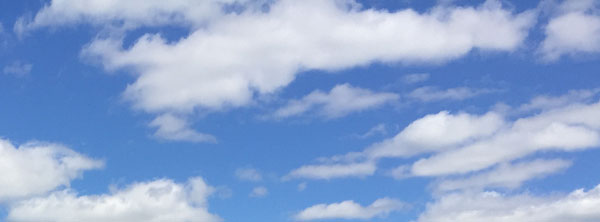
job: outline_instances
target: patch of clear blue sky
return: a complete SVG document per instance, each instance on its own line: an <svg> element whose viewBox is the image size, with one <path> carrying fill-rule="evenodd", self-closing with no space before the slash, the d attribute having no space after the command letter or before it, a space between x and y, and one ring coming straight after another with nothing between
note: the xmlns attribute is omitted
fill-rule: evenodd
<svg viewBox="0 0 600 222"><path fill-rule="evenodd" d="M95 30L89 26L37 30L21 40L11 34L7 37L8 45L0 49L0 66L17 61L33 64L32 73L21 78L0 74L0 135L19 143L36 140L62 143L89 156L106 160L106 169L86 172L83 179L74 181L72 187L82 194L97 194L106 192L111 184L122 186L134 181L145 181L157 178L170 178L181 182L192 176L202 176L213 186L225 186L233 192L230 198L215 197L209 201L210 210L228 221L287 221L296 211L317 203L329 203L352 199L366 205L384 196L401 199L414 205L406 212L394 213L386 219L376 219L372 221L407 221L416 217L430 199L427 188L430 179L416 178L398 181L380 174L366 179L345 179L325 181L308 181L308 188L302 192L297 192L297 184L304 181L281 182L278 178L296 167L309 163L316 158L360 150L386 136L377 136L363 140L350 136L367 131L381 122L393 127L388 136L392 135L412 121L424 115L444 110L483 113L499 101L515 107L540 94L559 95L573 89L590 89L598 86L597 75L600 65L595 58L565 58L550 64L540 63L533 52L537 45L530 45L513 53L493 53L476 51L463 58L436 65L375 64L336 72L306 71L277 95L282 99L298 98L316 89L327 90L338 84L347 83L368 89L405 93L422 86L436 86L442 89L456 87L495 88L503 91L459 102L413 103L402 106L389 106L332 120L307 117L294 118L283 121L261 121L258 117L275 108L277 104L231 110L226 112L211 114L194 122L194 128L218 136L219 144L195 144L157 141L150 136L152 131L146 126L153 116L135 111L120 99L120 94L133 78L121 72L107 74L99 66L82 61L79 56L81 48L95 36ZM592 186L598 183L595 173L600 170L596 161L600 154L597 150L573 154L561 154L559 156L577 160L568 172L528 183L527 189L542 193L557 190L566 191L583 186ZM8 33L18 17L38 10L44 1L0 1L0 21ZM424 12L437 1L402 1L366 0L361 2L368 6L393 11L408 7ZM265 180L259 183L241 182L232 177L236 168L248 166L255 167L265 174ZM159 32L173 41L184 36L187 30L175 27L134 30L126 40L126 44L133 41L144 32ZM402 85L399 80L402 76L411 73L431 73L431 79L426 82L412 85ZM255 199L247 197L253 186L266 186L269 190L269 196ZM532 1L509 1L520 11L537 7ZM528 42L539 44L540 30L535 29ZM406 160L389 160L382 163L386 167L401 165ZM460 4L478 4L483 1L460 1Z"/></svg>

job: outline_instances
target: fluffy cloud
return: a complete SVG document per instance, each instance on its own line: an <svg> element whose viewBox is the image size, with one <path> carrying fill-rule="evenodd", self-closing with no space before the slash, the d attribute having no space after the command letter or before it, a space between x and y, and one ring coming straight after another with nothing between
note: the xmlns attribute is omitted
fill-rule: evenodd
<svg viewBox="0 0 600 222"><path fill-rule="evenodd" d="M108 70L126 70L134 73L137 79L126 88L124 95L136 109L159 114L189 115L198 110L214 111L251 104L257 95L271 94L290 84L299 72L310 70L334 71L379 62L443 62L461 57L473 50L496 51L513 51L521 45L536 17L531 11L515 13L503 7L498 0L489 0L477 7L456 7L444 4L422 13L409 9L392 12L374 9L366 9L353 0L306 0L250 1L216 0L207 1L179 0L166 2L158 0L146 1L138 0L126 2L95 0L83 3L75 0L54 0L38 12L32 20L20 19L14 27L19 33L36 28L84 23L128 29L132 27L166 25L184 25L190 34L172 42L156 34L145 34L127 48L122 48L125 33L102 35L91 42L82 52L85 57L97 60ZM340 110L325 110L324 115L334 117L345 114ZM184 135L194 134L192 141L204 135L186 129ZM167 131L167 137L180 137L180 132L172 135Z"/></svg>
<svg viewBox="0 0 600 222"><path fill-rule="evenodd" d="M312 92L299 100L292 100L285 106L276 110L273 116L276 118L283 118L301 114L307 112L315 107L318 107L316 112L320 115L329 118L341 117L350 113L365 110L374 107L380 106L391 101L397 100L400 97L396 94L390 93L376 93L366 89L357 88L347 84L336 85L328 94L318 90Z"/></svg>
<svg viewBox="0 0 600 222"><path fill-rule="evenodd" d="M216 143L217 141L215 137L211 135L198 132L190 128L189 123L184 119L172 114L164 114L155 118L149 125L151 127L157 128L157 129L154 135L156 137L162 139L174 141L199 142L209 142Z"/></svg>
<svg viewBox="0 0 600 222"><path fill-rule="evenodd" d="M443 111L436 114L430 114L413 122L394 137L375 144L366 149L364 153L371 159L375 159L385 157L408 157L423 153L438 152L445 150L450 149L466 142L490 136L501 128L506 124L503 118L500 114L494 112L490 112L483 115L473 115L465 113L452 114L446 111Z"/></svg>
<svg viewBox="0 0 600 222"><path fill-rule="evenodd" d="M376 172L376 167L375 163L371 162L365 162L363 163L333 164L328 164L306 165L292 171L283 178L286 179L299 178L320 179L328 179L348 177L363 177L372 175Z"/></svg>
<svg viewBox="0 0 600 222"><path fill-rule="evenodd" d="M566 196L541 198L528 195L507 196L494 192L470 193L458 193L445 196L436 202L427 206L426 212L421 215L418 220L420 222L453 222L457 221L466 222L478 222L482 221L497 222L531 221L542 222L562 222L566 221L575 222L587 222L600 220L600 212L597 207L600 206L600 186L599 186L587 192L583 190L577 190Z"/></svg>
<svg viewBox="0 0 600 222"><path fill-rule="evenodd" d="M113 191L109 194L84 196L78 196L75 192L68 190L55 192L48 195L19 202L11 205L6 220L10 222L41 221L56 222L76 222L80 221L97 222L162 222L166 221L175 222L216 222L222 220L218 217L207 212L206 199L213 192L213 188L209 186L200 178L192 178L185 184L177 184L170 180L159 180L143 183L133 184L123 189Z"/></svg>
<svg viewBox="0 0 600 222"><path fill-rule="evenodd" d="M253 168L240 168L235 171L235 177L241 180L252 181L256 182L262 180L262 176L260 172L257 170Z"/></svg>
<svg viewBox="0 0 600 222"><path fill-rule="evenodd" d="M82 176L83 171L101 168L104 162L98 160L94 160L58 144L40 143L29 143L16 147L11 142L7 140L0 139L0 181L0 201L10 201L37 195L41 195L45 193L61 187L68 187L71 181Z"/></svg>
<svg viewBox="0 0 600 222"><path fill-rule="evenodd" d="M553 160L537 160L513 164L502 164L490 171L470 176L465 178L444 180L435 186L438 191L467 190L480 190L488 187L507 188L516 188L521 186L523 182L527 181L534 178L538 178L568 168L571 164L569 161L557 159Z"/></svg>
<svg viewBox="0 0 600 222"><path fill-rule="evenodd" d="M382 217L392 212L401 210L404 208L405 204L397 200L386 198L382 198L375 201L369 206L363 206L350 200L338 203L326 204L319 204L307 208L295 215L295 219L304 221L311 220L336 219L370 219L376 217Z"/></svg>
<svg viewBox="0 0 600 222"><path fill-rule="evenodd" d="M587 53L595 53L600 52L600 6L597 1L589 0L565 0L559 8L558 16L551 18L545 29L546 37L541 44L540 51L543 55L545 60L556 60L562 55L566 54Z"/></svg>
<svg viewBox="0 0 600 222"><path fill-rule="evenodd" d="M425 102L437 101L442 100L463 100L471 98L482 94L489 93L493 92L495 90L485 89L473 89L464 87L456 88L450 88L445 90L441 90L435 87L426 86L426 87L417 88L407 95L409 96L407 97L419 100Z"/></svg>
<svg viewBox="0 0 600 222"><path fill-rule="evenodd" d="M125 94L138 108L151 112L172 111L191 111L196 108L214 109L247 105L252 100L255 93L271 93L290 83L298 71L310 69L337 70L370 63L376 61L399 61L403 62L420 61L445 61L463 56L473 49L511 51L519 47L533 21L532 13L515 14L505 9L496 1L490 1L478 7L438 7L426 13L421 14L409 9L392 13L370 9L360 9L354 1L322 1L318 0L300 1L281 0L272 3L267 11L246 10L237 15L227 14L204 28L195 30L188 36L176 42L169 42L159 35L144 35L131 48L123 49L120 39L97 39L86 48L85 54L99 58L107 69L131 68L137 74L137 80L126 89Z"/></svg>

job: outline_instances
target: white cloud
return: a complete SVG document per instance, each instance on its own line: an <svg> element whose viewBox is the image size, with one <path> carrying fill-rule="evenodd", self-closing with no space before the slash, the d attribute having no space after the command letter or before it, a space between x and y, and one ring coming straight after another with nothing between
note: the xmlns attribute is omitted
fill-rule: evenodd
<svg viewBox="0 0 600 222"><path fill-rule="evenodd" d="M436 114L430 114L413 122L394 137L375 144L366 149L364 153L371 159L386 157L408 157L423 153L438 152L452 148L464 143L478 139L487 137L493 134L506 124L502 116L494 112L490 112L480 116L464 113L452 114L446 111L443 111Z"/></svg>
<svg viewBox="0 0 600 222"><path fill-rule="evenodd" d="M235 173L236 178L241 179L239 180L253 181L255 182L260 181L262 180L262 176L260 172L257 170L253 168L240 168L236 170Z"/></svg>
<svg viewBox="0 0 600 222"><path fill-rule="evenodd" d="M222 15L221 9L223 5L230 4L236 2L235 0L207 0L203 1L187 0L173 0L169 1L153 0L130 0L125 2L110 0L89 0L84 2L76 0L52 0L49 4L45 5L35 16L32 20L25 17L19 19L15 25L15 32L20 33L43 27L70 25L84 23L89 23L97 25L120 24L126 28L133 28L139 26L156 26L174 24L190 26L200 26Z"/></svg>
<svg viewBox="0 0 600 222"><path fill-rule="evenodd" d="M573 101L560 107L547 108L538 113L511 120L502 113L491 111L481 115L462 113L454 114L444 111L426 116L413 122L395 136L370 146L361 152L353 152L327 158L320 158L321 164L303 166L292 171L288 176L301 178L324 179L351 177L363 177L373 175L377 168L377 161L382 158L409 158L417 156L424 156L412 163L404 164L390 172L391 176L398 178L417 176L437 177L444 176L465 176L503 164L510 164L515 161L543 151L571 152L600 147L600 106L600 102L590 103ZM495 181L495 184L484 184L484 186L509 186L517 185L526 180L550 173L552 171L543 171L534 163L524 165L518 164L512 167L526 167L530 171L512 175L511 180ZM558 170L562 164L546 163ZM492 172L499 174L503 172Z"/></svg>
<svg viewBox="0 0 600 222"><path fill-rule="evenodd" d="M395 12L361 8L360 4L352 0L258 1L213 0L208 1L179 0L166 2L158 0L146 1L138 0L122 3L115 1L92 0L84 3L76 0L54 0L40 10L30 22L23 17L15 25L16 33L22 33L36 28L88 23L123 30L138 26L181 25L187 28L190 34L176 41L169 41L157 34L144 34L130 48L122 48L127 31L96 38L81 52L85 57L100 61L107 70L123 69L134 73L137 79L125 89L124 96L138 109L157 114L173 113L189 115L199 110L214 111L251 104L256 96L271 94L290 84L299 72L306 70L334 71L379 62L443 62L461 57L473 50L513 51L521 45L534 21L534 13L530 11L516 14L505 8L496 0L489 0L477 7L456 7L443 4L421 14L409 8ZM187 140L211 140L206 135L185 129L183 133L167 134L166 139ZM322 112L327 117L336 117L362 108L345 106L351 110L333 109ZM226 12L222 7L235 3L243 9L235 13ZM268 4L268 11L263 8L264 4Z"/></svg>
<svg viewBox="0 0 600 222"><path fill-rule="evenodd" d="M408 74L402 77L402 81L407 84L413 84L426 81L430 78L430 74L428 73L416 73L412 74Z"/></svg>
<svg viewBox="0 0 600 222"><path fill-rule="evenodd" d="M213 188L207 185L202 178L192 178L185 184L177 184L170 180L157 180L149 182L133 184L123 189L115 190L108 194L79 196L73 191L67 190L54 192L44 197L40 197L22 201L10 206L6 220L10 222L40 221L55 222L77 222L81 221L92 222L188 222L214 222L221 221L220 217L208 213L206 199L213 192Z"/></svg>
<svg viewBox="0 0 600 222"><path fill-rule="evenodd" d="M421 14L409 9L392 13L370 9L363 10L356 8L357 3L350 1L328 1L316 0L299 1L281 0L271 4L268 11L247 10L237 15L228 14L202 28L193 30L190 35L176 42L169 42L159 35L144 35L128 49L123 49L121 39L95 39L85 50L84 54L101 60L105 68L110 70L128 68L137 74L137 80L126 88L125 96L131 100L137 108L152 112L190 112L196 109L218 110L227 107L237 107L249 104L255 95L272 93L290 83L301 70L337 70L368 64L376 61L393 62L437 62L451 60L465 55L473 49L511 51L520 46L533 22L533 12L517 14L505 9L496 1L489 1L478 7L461 7L441 6ZM83 12L83 18L91 17Z"/></svg>
<svg viewBox="0 0 600 222"><path fill-rule="evenodd" d="M29 143L15 147L10 141L6 140L0 139L0 176L0 201L9 201L43 194L61 187L68 187L71 181L82 176L83 171L97 169L103 167L103 162L98 160L94 160L58 144L42 143Z"/></svg>
<svg viewBox="0 0 600 222"><path fill-rule="evenodd" d="M376 165L372 162L365 162L363 163L333 164L328 164L306 165L292 171L283 178L286 179L299 178L316 179L328 179L350 177L362 177L369 176L374 174L376 170Z"/></svg>
<svg viewBox="0 0 600 222"><path fill-rule="evenodd" d="M558 16L551 18L545 29L546 38L542 42L540 49L544 59L550 61L555 60L566 54L589 53L595 53L600 52L600 7L597 1L583 0L566 0L560 7L560 13Z"/></svg>
<svg viewBox="0 0 600 222"><path fill-rule="evenodd" d="M388 134L387 133L387 128L385 124L381 123L373 127L363 134L357 136L358 138L363 139L371 137L379 134L382 135Z"/></svg>
<svg viewBox="0 0 600 222"><path fill-rule="evenodd" d="M162 114L154 119L149 125L149 126L157 128L157 130L154 135L156 137L162 139L174 141L201 142L207 142L216 143L217 141L215 137L211 135L198 132L190 128L187 121L181 118L171 114Z"/></svg>
<svg viewBox="0 0 600 222"><path fill-rule="evenodd" d="M364 220L376 217L383 217L392 212L402 210L405 206L405 204L397 200L389 198L382 198L375 201L370 205L364 207L350 200L338 203L326 204L320 204L309 207L295 215L295 219L304 221L311 220L336 219L362 219Z"/></svg>
<svg viewBox="0 0 600 222"><path fill-rule="evenodd" d="M260 187L255 187L252 191L249 196L252 197L263 197L267 195L268 194L268 190L267 188L263 186L258 186Z"/></svg>
<svg viewBox="0 0 600 222"><path fill-rule="evenodd" d="M485 89L473 89L465 87L454 88L450 88L445 90L441 90L435 87L426 86L424 87L418 88L409 93L407 97L419 100L423 102L427 102L445 100L463 100L471 98L479 95L493 92L495 90Z"/></svg>
<svg viewBox="0 0 600 222"><path fill-rule="evenodd" d="M581 90L571 90L566 94L559 96L552 96L544 95L533 98L531 102L520 106L517 110L521 112L525 112L535 110L544 110L563 107L573 103L589 103L594 97L600 93L600 89L585 89Z"/></svg>
<svg viewBox="0 0 600 222"><path fill-rule="evenodd" d="M540 178L560 170L563 170L571 166L571 162L559 159L549 160L538 159L531 161L513 164L501 164L490 171L477 174L465 178L442 180L436 187L437 191L468 190L479 190L492 187L501 188L517 188L521 186L523 182L527 181L534 178Z"/></svg>
<svg viewBox="0 0 600 222"><path fill-rule="evenodd" d="M436 202L427 206L427 210L418 218L418 222L479 222L483 221L490 222L506 222L525 221L548 222L583 222L600 221L600 212L597 207L600 206L600 186L599 186L587 192L583 190L577 190L566 196L554 197L535 197L528 195L507 196L494 192L470 193L456 193L445 196Z"/></svg>
<svg viewBox="0 0 600 222"><path fill-rule="evenodd" d="M591 104L575 104L560 108L548 110L537 115L521 118L511 123L510 127L506 127L487 138L480 139L451 150L439 153L430 157L419 160L413 164L412 173L416 175L431 176L467 173L484 169L499 163L507 162L539 152L552 150L566 152L592 148L600 146L600 118L597 114L600 110L600 102Z"/></svg>
<svg viewBox="0 0 600 222"><path fill-rule="evenodd" d="M31 71L33 67L33 65L28 63L23 63L19 61L15 61L7 65L3 68L3 73L9 75L13 75L17 77L20 77L28 75ZM2 31L0 28L0 33L1 35Z"/></svg>
<svg viewBox="0 0 600 222"><path fill-rule="evenodd" d="M335 118L344 116L352 112L356 112L383 105L399 98L398 94L388 93L376 93L369 90L355 87L348 84L336 85L328 94L318 90L312 92L299 100L292 100L285 106L275 111L273 115L276 118L283 118L301 114L309 111L312 109L318 109L318 114L327 118Z"/></svg>
<svg viewBox="0 0 600 222"><path fill-rule="evenodd" d="M136 0L123 3L115 1L94 0L83 2L76 0L54 0L41 9L31 21L21 17L14 26L17 33L23 33L37 28L81 24L91 24L109 28L109 35L104 31L83 50L82 56L100 62L108 71L121 69L135 73L136 80L127 86L124 95L135 108L159 115L172 113L190 115L196 111L215 111L252 104L255 97L274 93L291 83L299 72L307 70L335 71L378 62L399 62L406 63L423 62L438 63L462 57L473 50L496 51L514 51L521 45L534 21L534 12L528 11L517 14L506 8L497 0L489 0L477 7L457 7L446 4L435 7L423 13L408 9L393 12L364 8L353 0L308 0L304 1L284 0L273 1L217 0L205 1L183 0L168 1L154 0ZM129 27L179 25L188 29L189 35L170 42L157 34L145 34L127 48L122 47ZM210 136L187 129L175 133L167 132L165 137L191 141L211 140ZM343 115L345 111L334 108L321 113L328 117ZM232 3L242 10L232 12L226 10ZM355 111L361 107L345 107ZM166 133L157 131L159 137Z"/></svg>
<svg viewBox="0 0 600 222"><path fill-rule="evenodd" d="M400 157L408 157L420 154L427 153L438 152L455 147L463 143L484 137L488 137L505 125L505 123L501 115L492 112L479 116L463 113L451 114L445 110L439 113L428 115L415 121L408 126L394 137L372 145L362 152L354 152L343 155L319 159L324 164L309 165L303 166L290 172L287 177L297 178L326 179L349 177L363 177L373 175L377 169L376 164L376 160L381 158ZM395 176L399 176L401 172L394 172Z"/></svg>
<svg viewBox="0 0 600 222"><path fill-rule="evenodd" d="M307 187L307 183L305 182L298 184L298 188L297 186L298 191L304 191Z"/></svg>

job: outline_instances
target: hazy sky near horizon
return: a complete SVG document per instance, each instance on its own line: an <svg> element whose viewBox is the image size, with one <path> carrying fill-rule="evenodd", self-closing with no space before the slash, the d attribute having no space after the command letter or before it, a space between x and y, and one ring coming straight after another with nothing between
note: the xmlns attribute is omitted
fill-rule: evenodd
<svg viewBox="0 0 600 222"><path fill-rule="evenodd" d="M546 0L538 1L368 0L128 0L32 0L16 1L2 0L0 4L0 221L95 222L337 221L401 222L492 221L584 222L600 220L600 109L600 0Z"/></svg>

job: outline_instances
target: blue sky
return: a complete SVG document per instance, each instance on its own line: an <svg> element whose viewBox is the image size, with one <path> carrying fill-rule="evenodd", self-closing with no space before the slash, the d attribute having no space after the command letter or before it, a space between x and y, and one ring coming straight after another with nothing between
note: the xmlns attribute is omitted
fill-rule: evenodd
<svg viewBox="0 0 600 222"><path fill-rule="evenodd" d="M257 0L162 1L57 0L51 1L0 1L0 175L0 221L46 221L50 222L99 221L213 222L220 221L413 221L418 222L467 221L600 221L600 163L600 104L599 100L600 2L594 0L536 1L453 1Z"/></svg>

